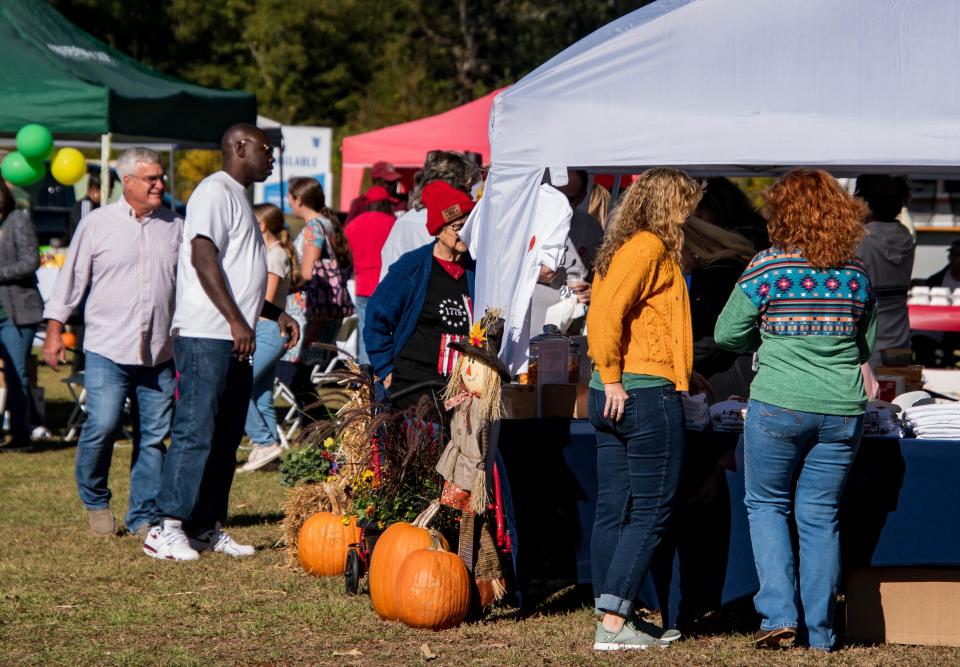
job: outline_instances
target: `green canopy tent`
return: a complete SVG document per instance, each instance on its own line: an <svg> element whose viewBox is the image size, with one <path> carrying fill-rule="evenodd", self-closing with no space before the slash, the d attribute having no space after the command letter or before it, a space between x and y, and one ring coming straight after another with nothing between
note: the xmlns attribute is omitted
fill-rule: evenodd
<svg viewBox="0 0 960 667"><path fill-rule="evenodd" d="M238 122L256 123L256 99L253 94L241 91L223 91L190 84L159 73L123 54L76 27L45 2L34 0L0 0L0 48L2 52L0 71L0 135L11 135L26 123L39 123L49 128L58 139L101 139L102 164L106 165L111 140L165 142L192 145L216 145L226 127Z"/></svg>

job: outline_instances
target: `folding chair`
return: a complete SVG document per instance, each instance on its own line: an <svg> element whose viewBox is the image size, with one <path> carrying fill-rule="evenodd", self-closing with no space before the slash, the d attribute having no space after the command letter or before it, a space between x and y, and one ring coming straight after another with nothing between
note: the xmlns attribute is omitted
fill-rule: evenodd
<svg viewBox="0 0 960 667"><path fill-rule="evenodd" d="M356 314L344 319L334 342L339 351L322 370L319 364L315 366L311 373L311 381L316 385L323 384L327 380L326 376L333 371L339 365L351 359L357 359L359 340L359 323Z"/></svg>
<svg viewBox="0 0 960 667"><path fill-rule="evenodd" d="M301 407L291 388L278 378L274 382L273 400L275 404L279 397L290 406L276 427L282 449L289 449L290 441L299 429L302 422L302 414Z"/></svg>
<svg viewBox="0 0 960 667"><path fill-rule="evenodd" d="M74 406L67 421L64 434L60 440L64 441L77 439L81 427L86 418L86 390L84 386L84 372L81 371L75 374L61 380L66 385L69 392L74 401Z"/></svg>
<svg viewBox="0 0 960 667"><path fill-rule="evenodd" d="M87 408L86 404L87 394L84 384L84 370L61 380L65 384L75 404L65 426L65 432L60 441L74 440L79 437L80 430L87 416ZM132 439L127 426L131 418L131 398L126 397L119 426L120 435L122 439Z"/></svg>

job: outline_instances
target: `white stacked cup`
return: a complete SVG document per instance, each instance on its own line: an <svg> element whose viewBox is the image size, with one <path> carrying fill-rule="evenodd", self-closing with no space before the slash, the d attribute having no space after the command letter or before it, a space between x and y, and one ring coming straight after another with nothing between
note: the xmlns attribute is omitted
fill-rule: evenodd
<svg viewBox="0 0 960 667"><path fill-rule="evenodd" d="M934 306L948 306L952 305L951 297L952 291L947 287L932 287L930 290L929 305Z"/></svg>
<svg viewBox="0 0 960 667"><path fill-rule="evenodd" d="M916 286L909 290L908 301L908 305L930 305L930 288L926 286Z"/></svg>

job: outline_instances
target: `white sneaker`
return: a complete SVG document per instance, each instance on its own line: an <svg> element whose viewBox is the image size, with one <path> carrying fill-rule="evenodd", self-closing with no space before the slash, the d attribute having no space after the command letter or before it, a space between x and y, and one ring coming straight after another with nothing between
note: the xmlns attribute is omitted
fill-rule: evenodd
<svg viewBox="0 0 960 667"><path fill-rule="evenodd" d="M42 426L37 426L32 430L31 435L31 441L48 440L53 438L52 433L46 427Z"/></svg>
<svg viewBox="0 0 960 667"><path fill-rule="evenodd" d="M247 460L241 468L241 472L251 472L261 468L280 457L283 450L278 444L273 444L265 447L261 446L255 446L251 448L251 452Z"/></svg>
<svg viewBox="0 0 960 667"><path fill-rule="evenodd" d="M214 528L195 535L189 536L189 544L195 551L212 551L216 553L224 553L233 557L242 557L254 555L256 551L255 546L239 544L225 532L221 530L219 521Z"/></svg>
<svg viewBox="0 0 960 667"><path fill-rule="evenodd" d="M166 519L158 526L152 526L149 530L143 546L144 553L156 559L182 561L191 561L199 559L199 552L192 548L179 520Z"/></svg>

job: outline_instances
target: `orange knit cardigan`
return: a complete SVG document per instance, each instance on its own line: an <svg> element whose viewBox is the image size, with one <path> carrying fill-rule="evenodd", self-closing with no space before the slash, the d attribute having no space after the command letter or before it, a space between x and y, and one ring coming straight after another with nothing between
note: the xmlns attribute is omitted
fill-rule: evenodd
<svg viewBox="0 0 960 667"><path fill-rule="evenodd" d="M654 375L672 381L678 391L688 390L693 361L692 332L688 292L681 268L667 252L663 242L651 232L640 231L624 243L613 256L605 276L597 274L593 282L591 302L587 317L589 352L604 384L619 382L623 373Z"/></svg>

